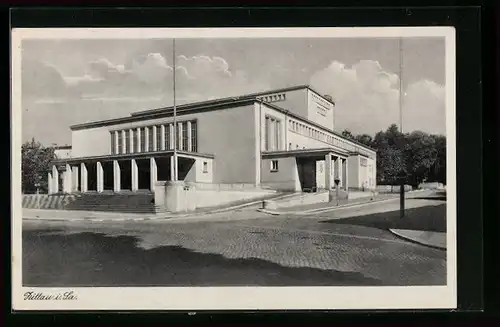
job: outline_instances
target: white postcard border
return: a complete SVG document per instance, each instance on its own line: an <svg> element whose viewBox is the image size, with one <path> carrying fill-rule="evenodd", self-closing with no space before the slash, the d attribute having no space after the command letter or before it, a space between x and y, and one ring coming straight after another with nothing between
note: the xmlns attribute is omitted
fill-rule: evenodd
<svg viewBox="0 0 500 327"><path fill-rule="evenodd" d="M13 29L12 34L11 80L12 84L11 123L12 141L11 153L12 237L12 302L14 310L168 310L293 309L437 309L457 308L456 279L456 164L455 95L455 29L451 27L392 27L356 28L206 28L202 29L180 28L149 28L115 29L55 28ZM22 115L21 92L21 40L26 39L79 39L84 38L107 39L172 38L279 38L322 37L326 38L415 37L444 37L446 41L446 104L447 172L447 286L361 287L140 287L31 288L22 286L22 237L21 154L22 137L21 129ZM64 296L68 291L77 296L76 300L24 300L25 294L31 291Z"/></svg>

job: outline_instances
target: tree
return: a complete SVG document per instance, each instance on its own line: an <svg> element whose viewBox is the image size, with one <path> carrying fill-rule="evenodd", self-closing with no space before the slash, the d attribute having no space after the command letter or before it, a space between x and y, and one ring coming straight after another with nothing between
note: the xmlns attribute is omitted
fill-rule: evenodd
<svg viewBox="0 0 500 327"><path fill-rule="evenodd" d="M355 138L358 142L367 146L372 147L373 140L371 136L367 134L362 134L360 135L356 135Z"/></svg>
<svg viewBox="0 0 500 327"><path fill-rule="evenodd" d="M442 135L432 135L419 131L404 134L399 131L397 125L392 124L385 131L381 131L375 134L373 138L366 134L353 136L356 140L377 150L377 183L384 184L389 184L396 183L398 174L402 171L406 174L405 183L416 186L425 180L446 183L446 137Z"/></svg>
<svg viewBox="0 0 500 327"><path fill-rule="evenodd" d="M349 139L355 139L354 135L352 134L350 130L346 129L342 132L342 136Z"/></svg>
<svg viewBox="0 0 500 327"><path fill-rule="evenodd" d="M409 174L409 183L415 186L428 179L430 175L431 170L434 166L437 158L437 151L435 141L435 139L426 133L419 131L414 131L406 137L407 142L407 146L405 150L405 157Z"/></svg>
<svg viewBox="0 0 500 327"><path fill-rule="evenodd" d="M22 162L21 166L22 172L22 187L23 193L32 193L36 192L36 184L39 183L40 192L48 192L48 184L47 175L51 167L51 162L55 159L54 148L41 146L41 143L37 142L33 139L29 142L27 142L22 145Z"/></svg>

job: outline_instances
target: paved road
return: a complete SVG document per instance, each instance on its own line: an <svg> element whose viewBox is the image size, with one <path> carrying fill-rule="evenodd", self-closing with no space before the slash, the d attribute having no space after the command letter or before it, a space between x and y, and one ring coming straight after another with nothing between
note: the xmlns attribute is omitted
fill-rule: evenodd
<svg viewBox="0 0 500 327"><path fill-rule="evenodd" d="M411 243L398 238L382 228L342 223L342 218L336 222L335 218L364 215L387 208L387 204L374 204L367 207L346 209L338 212L323 213L317 216L270 216L250 210L212 215L211 220L188 219L167 221L119 222L61 222L23 221L23 248L24 284L34 286L78 286L213 285L260 285L267 286L290 285L433 285L446 283L446 252ZM423 205L438 205L430 200Z"/></svg>

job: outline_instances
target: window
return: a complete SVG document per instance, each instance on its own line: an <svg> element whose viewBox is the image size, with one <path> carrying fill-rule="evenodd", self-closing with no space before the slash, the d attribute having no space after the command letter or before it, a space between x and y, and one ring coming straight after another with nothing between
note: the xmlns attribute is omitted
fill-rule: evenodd
<svg viewBox="0 0 500 327"><path fill-rule="evenodd" d="M171 148L171 141L170 143L171 131L170 133L171 124L167 124L169 125L165 125L165 148L166 150L170 150Z"/></svg>
<svg viewBox="0 0 500 327"><path fill-rule="evenodd" d="M191 147L190 151L195 152L197 152L197 123L196 121L192 121L191 124Z"/></svg>
<svg viewBox="0 0 500 327"><path fill-rule="evenodd" d="M277 172L278 170L278 160L272 160L271 163L271 172Z"/></svg>
<svg viewBox="0 0 500 327"><path fill-rule="evenodd" d="M360 166L366 167L367 165L367 159L365 158L360 158Z"/></svg>
<svg viewBox="0 0 500 327"><path fill-rule="evenodd" d="M270 125L270 118L266 116L265 119L265 143L264 148L267 152L269 149L269 145Z"/></svg>
<svg viewBox="0 0 500 327"><path fill-rule="evenodd" d="M122 154L123 152L123 136L122 131L117 131L118 137L118 145L117 154Z"/></svg>
<svg viewBox="0 0 500 327"><path fill-rule="evenodd" d="M275 131L274 146L274 150L278 150L282 147L280 147L281 122L278 120L274 120L275 124Z"/></svg>
<svg viewBox="0 0 500 327"><path fill-rule="evenodd" d="M161 142L161 125L157 125L159 126L156 126L156 143L157 147L156 150L159 151L162 149Z"/></svg>
<svg viewBox="0 0 500 327"><path fill-rule="evenodd" d="M125 138L124 142L125 146L125 152L123 153L130 153L130 134L127 130L125 131L124 132Z"/></svg>
<svg viewBox="0 0 500 327"><path fill-rule="evenodd" d="M203 173L208 173L208 162L204 161L203 164Z"/></svg>
<svg viewBox="0 0 500 327"><path fill-rule="evenodd" d="M145 152L145 130L146 129L142 128L140 130L140 152Z"/></svg>
<svg viewBox="0 0 500 327"><path fill-rule="evenodd" d="M116 154L116 149L115 145L116 139L115 133L113 130L111 133L110 131L111 141L111 154Z"/></svg>
<svg viewBox="0 0 500 327"><path fill-rule="evenodd" d="M270 116L265 116L265 135L264 137L265 143L264 147L266 151L275 150L279 150L281 147L281 121L275 118Z"/></svg>
<svg viewBox="0 0 500 327"><path fill-rule="evenodd" d="M184 151L188 151L188 126L187 122L183 122L182 125L182 137L181 150Z"/></svg>
<svg viewBox="0 0 500 327"><path fill-rule="evenodd" d="M148 139L148 150L149 152L154 151L153 144L153 136L154 138L153 132L153 128L151 127L147 127Z"/></svg>
<svg viewBox="0 0 500 327"><path fill-rule="evenodd" d="M139 139L139 133L141 132L136 129L134 129L133 132L133 145L135 149L136 152L141 152L140 144Z"/></svg>

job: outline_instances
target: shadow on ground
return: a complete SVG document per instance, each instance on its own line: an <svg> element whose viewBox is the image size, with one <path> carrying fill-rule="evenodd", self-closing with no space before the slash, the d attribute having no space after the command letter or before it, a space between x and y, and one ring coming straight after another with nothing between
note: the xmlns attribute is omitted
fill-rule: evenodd
<svg viewBox="0 0 500 327"><path fill-rule="evenodd" d="M191 251L180 246L165 246L147 250L137 247L137 238L129 236L121 236L115 237L94 233L65 234L54 230L23 231L23 286L65 287L92 286L315 286L382 285L380 280L364 277L361 273L305 268L291 268L260 259L229 259L217 254L205 254Z"/></svg>
<svg viewBox="0 0 500 327"><path fill-rule="evenodd" d="M426 206L417 208L405 209L405 218L400 218L400 210L392 211L341 219L324 220L323 223L328 223L354 225L376 228L385 230L392 229L406 229L437 232L446 232L446 204L442 204L438 205Z"/></svg>

